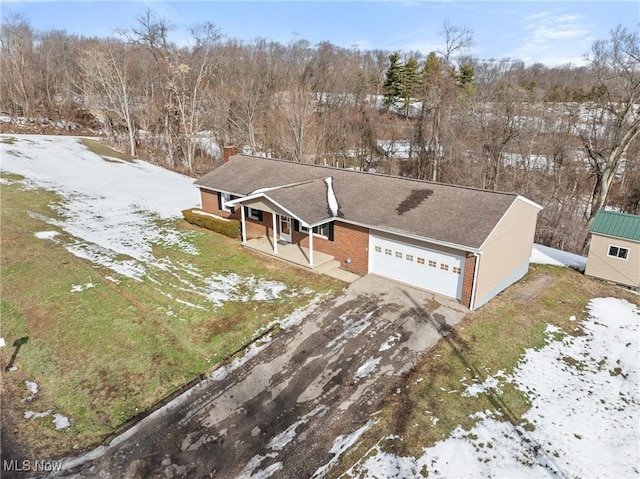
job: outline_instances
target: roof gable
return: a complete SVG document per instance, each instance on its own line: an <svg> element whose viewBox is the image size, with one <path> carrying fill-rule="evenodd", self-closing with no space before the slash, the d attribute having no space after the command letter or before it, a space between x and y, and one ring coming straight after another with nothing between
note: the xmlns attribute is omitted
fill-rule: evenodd
<svg viewBox="0 0 640 479"><path fill-rule="evenodd" d="M339 206L337 217L349 222L393 232L427 238L432 240L476 249L480 247L514 201L519 197L515 194L496 192L397 177L241 155L236 155L228 162L196 181L197 186L208 189L228 191L240 196L249 195L257 190L274 189L264 192L268 196L310 223L334 216L328 203L326 178L331 177L333 190Z"/></svg>
<svg viewBox="0 0 640 479"><path fill-rule="evenodd" d="M286 205L288 210L308 224L312 225L320 221L329 219L333 216L328 205L327 186L324 179L317 179L306 182L271 190L264 195L279 204ZM299 200L304 197L304 201Z"/></svg>
<svg viewBox="0 0 640 479"><path fill-rule="evenodd" d="M609 236L627 239L634 241L640 241L640 216L636 215L621 213L612 211L598 210L591 227L590 232Z"/></svg>

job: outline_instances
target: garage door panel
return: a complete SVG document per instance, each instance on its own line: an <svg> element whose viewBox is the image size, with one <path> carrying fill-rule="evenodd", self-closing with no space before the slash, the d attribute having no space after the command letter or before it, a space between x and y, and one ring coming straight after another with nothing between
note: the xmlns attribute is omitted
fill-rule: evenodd
<svg viewBox="0 0 640 479"><path fill-rule="evenodd" d="M370 270L373 273L454 298L460 299L462 293L464 257L453 255L382 237L371 235L370 240L370 249L371 253Z"/></svg>

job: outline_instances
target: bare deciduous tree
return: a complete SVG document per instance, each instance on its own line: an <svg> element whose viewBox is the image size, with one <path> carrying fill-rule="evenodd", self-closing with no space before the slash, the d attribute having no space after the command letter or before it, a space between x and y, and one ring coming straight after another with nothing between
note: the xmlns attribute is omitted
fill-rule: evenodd
<svg viewBox="0 0 640 479"><path fill-rule="evenodd" d="M112 130L121 123L124 127L128 137L129 153L134 158L136 154L136 127L133 115L134 92L132 92L133 80L131 70L131 63L135 61L131 54L136 52L129 49L121 42L114 40L106 40L83 50L80 55L79 64L81 74L80 87L86 101L90 103L92 107L100 110Z"/></svg>
<svg viewBox="0 0 640 479"><path fill-rule="evenodd" d="M39 91L39 66L36 61L36 56L34 51L35 33L25 17L18 15L13 15L0 25L0 55L1 87L5 105L11 105L12 112L28 117L33 111L38 102L37 92Z"/></svg>
<svg viewBox="0 0 640 479"><path fill-rule="evenodd" d="M588 156L589 164L594 177L594 184L591 196L591 206L587 214L590 225L597 211L605 206L611 186L627 150L640 132L640 35L636 32L630 32L621 26L611 32L611 39L595 41L592 50L591 67L597 82L596 86L599 97L578 110L580 115L578 131ZM584 250L589 242L585 238Z"/></svg>

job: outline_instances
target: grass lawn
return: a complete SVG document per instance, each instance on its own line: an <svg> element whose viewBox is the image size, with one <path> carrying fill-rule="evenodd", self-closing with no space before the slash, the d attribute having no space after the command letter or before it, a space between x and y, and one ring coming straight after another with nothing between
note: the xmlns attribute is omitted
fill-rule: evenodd
<svg viewBox="0 0 640 479"><path fill-rule="evenodd" d="M545 343L545 326L551 323L574 335L581 335L580 320L586 318L586 305L592 297L620 297L638 305L638 296L567 268L532 264L526 277L476 312L468 314L452 333L442 339L403 380L399 393L389 397L377 418L379 422L364 435L358 446L343 457L340 466L331 471L330 477L338 477L354 464L375 453L374 445L379 444L381 450L399 456L421 457L424 448L448 437L458 425L468 431L478 420L471 417L474 413L490 411L515 425L531 430L534 426L520 419L529 408L529 403L523 393L510 383L505 384L500 395L492 391L472 397L463 397L460 393L466 389L462 382L471 385L475 377L479 383L499 372L510 374L527 348L541 348ZM553 276L554 280L550 287L525 305L514 301L514 297L532 281L541 275Z"/></svg>
<svg viewBox="0 0 640 479"><path fill-rule="evenodd" d="M0 262L1 274L1 335L8 345L0 350L0 362L4 370L14 350L13 342L20 338L28 338L15 359L16 371L2 374L2 433L8 435L26 457L49 457L69 453L75 448L83 448L101 441L123 422L141 412L248 343L259 329L307 304L319 294L333 294L344 286L340 282L249 253L237 241L192 227L181 220L157 220L165 231L175 231L183 244L179 248L168 241L153 243L153 256L157 263L144 280L117 276L110 269L78 257L65 249L76 239L51 223L60 216L60 196L47 190L27 188L19 176L2 174L1 241ZM219 278L219 282L231 274L242 278L233 299L215 306L200 293L207 292L207 284L202 278ZM267 300L252 297L250 285L259 282L287 287L284 293ZM70 419L70 426L56 431L52 414L62 414ZM36 382L38 390L31 401L23 401L31 395L24 381ZM51 413L43 418L24 419L27 411ZM57 233L52 239L38 238L35 233L53 230ZM189 253L185 242L201 254Z"/></svg>
<svg viewBox="0 0 640 479"><path fill-rule="evenodd" d="M79 141L84 145L91 151L96 154L100 156L107 161L114 161L110 158L114 158L126 161L130 161L133 159L128 155L118 151L98 141L91 139L87 138L83 138Z"/></svg>

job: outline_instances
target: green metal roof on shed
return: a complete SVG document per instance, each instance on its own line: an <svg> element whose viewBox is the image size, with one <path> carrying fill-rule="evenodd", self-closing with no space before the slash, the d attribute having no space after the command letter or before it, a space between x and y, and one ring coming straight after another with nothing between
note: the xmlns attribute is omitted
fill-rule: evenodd
<svg viewBox="0 0 640 479"><path fill-rule="evenodd" d="M599 210L596 214L590 230L591 234L592 233L627 239L635 241L640 241L640 216L636 215L621 213L610 211Z"/></svg>

